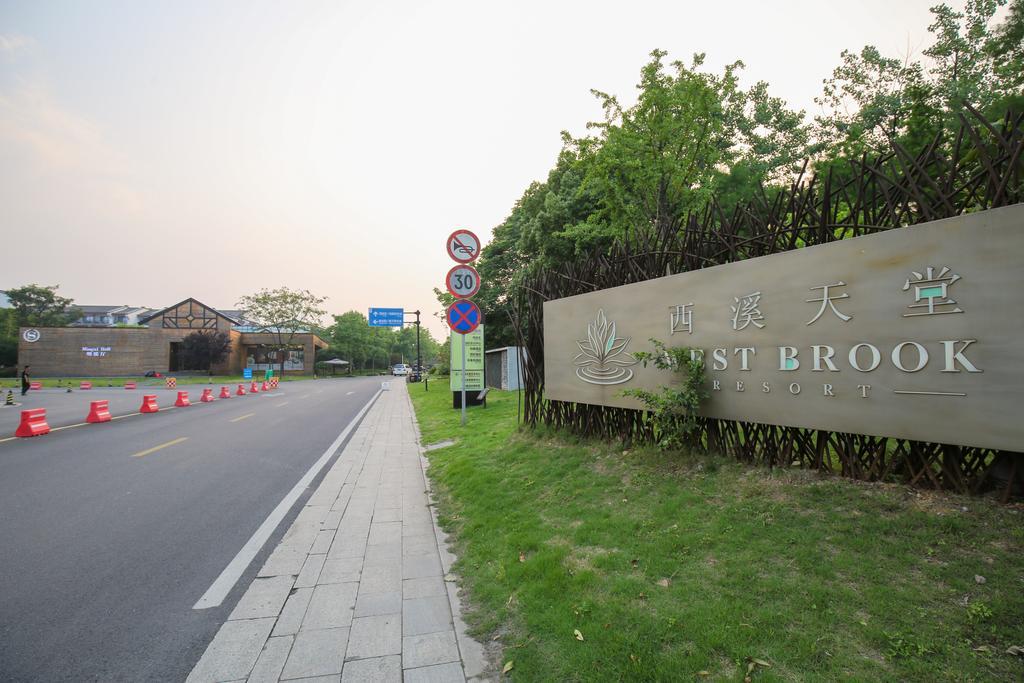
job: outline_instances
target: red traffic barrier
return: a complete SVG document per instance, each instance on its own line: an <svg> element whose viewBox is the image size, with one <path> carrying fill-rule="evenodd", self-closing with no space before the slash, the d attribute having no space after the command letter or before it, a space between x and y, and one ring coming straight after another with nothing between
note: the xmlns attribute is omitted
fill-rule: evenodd
<svg viewBox="0 0 1024 683"><path fill-rule="evenodd" d="M250 388L250 392L253 393L258 393L260 390L256 381L253 381Z"/></svg>
<svg viewBox="0 0 1024 683"><path fill-rule="evenodd" d="M268 382L264 381L262 384L261 390L265 392L269 391L270 389Z"/></svg>
<svg viewBox="0 0 1024 683"><path fill-rule="evenodd" d="M246 395L246 391L243 384L239 384L236 393L236 395L241 396Z"/></svg>
<svg viewBox="0 0 1024 683"><path fill-rule="evenodd" d="M151 395L144 395L140 410L141 413L155 413L159 411L156 395L149 394Z"/></svg>
<svg viewBox="0 0 1024 683"><path fill-rule="evenodd" d="M50 432L50 428L46 421L46 409L32 409L22 411L20 424L15 433L15 437L32 437L46 434Z"/></svg>
<svg viewBox="0 0 1024 683"><path fill-rule="evenodd" d="M227 399L231 397L230 391L227 386L222 386L221 391L218 397L222 399Z"/></svg>
<svg viewBox="0 0 1024 683"><path fill-rule="evenodd" d="M90 382L84 381L80 383L80 390L88 390L92 389L92 383Z"/></svg>
<svg viewBox="0 0 1024 683"><path fill-rule="evenodd" d="M212 402L215 400L212 394L212 388L204 388L202 395L200 399L201 402Z"/></svg>
<svg viewBox="0 0 1024 683"><path fill-rule="evenodd" d="M191 405L187 391L179 391L177 399L174 405L177 407L188 407Z"/></svg>
<svg viewBox="0 0 1024 683"><path fill-rule="evenodd" d="M40 390L42 387L42 383L40 382L30 382L30 389L33 390Z"/></svg>
<svg viewBox="0 0 1024 683"><path fill-rule="evenodd" d="M124 386L124 389L129 390L133 390L137 388L136 382L126 382Z"/></svg>
<svg viewBox="0 0 1024 683"><path fill-rule="evenodd" d="M86 423L98 423L111 421L112 417L109 411L108 400L98 400L90 402L90 411L86 419Z"/></svg>

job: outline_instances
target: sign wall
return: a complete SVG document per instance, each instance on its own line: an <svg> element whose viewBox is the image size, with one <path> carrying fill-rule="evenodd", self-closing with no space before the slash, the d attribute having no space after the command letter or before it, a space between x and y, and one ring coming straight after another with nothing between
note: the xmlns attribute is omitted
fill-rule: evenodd
<svg viewBox="0 0 1024 683"><path fill-rule="evenodd" d="M656 389L670 380L667 372L641 366L630 354L651 349L651 337L677 347L688 347L705 358L708 398L702 413L711 417L1019 451L1024 447L1024 208L1018 205L695 271L544 303L545 385L548 399L636 408L642 404L621 394L625 388Z"/></svg>

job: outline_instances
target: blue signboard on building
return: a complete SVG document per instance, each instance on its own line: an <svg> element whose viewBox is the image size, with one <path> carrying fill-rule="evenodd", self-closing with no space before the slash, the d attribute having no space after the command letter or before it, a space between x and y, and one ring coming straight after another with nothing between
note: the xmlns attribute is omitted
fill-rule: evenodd
<svg viewBox="0 0 1024 683"><path fill-rule="evenodd" d="M368 318L369 326L378 327L399 327L403 326L404 320L404 308L370 308Z"/></svg>

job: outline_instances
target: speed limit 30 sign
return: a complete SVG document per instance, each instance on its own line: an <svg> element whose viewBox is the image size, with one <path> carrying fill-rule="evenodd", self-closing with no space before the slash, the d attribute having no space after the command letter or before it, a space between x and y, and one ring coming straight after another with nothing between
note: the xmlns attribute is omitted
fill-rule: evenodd
<svg viewBox="0 0 1024 683"><path fill-rule="evenodd" d="M446 286L449 292L457 298L468 298L473 296L480 290L480 279L476 269L468 265L457 265L450 270L446 277Z"/></svg>

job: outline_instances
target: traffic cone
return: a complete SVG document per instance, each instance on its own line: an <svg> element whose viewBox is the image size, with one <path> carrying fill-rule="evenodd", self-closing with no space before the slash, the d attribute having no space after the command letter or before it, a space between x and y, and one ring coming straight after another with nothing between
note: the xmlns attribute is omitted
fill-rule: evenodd
<svg viewBox="0 0 1024 683"><path fill-rule="evenodd" d="M262 384L261 391L266 392L270 390L269 384L265 381Z"/></svg>
<svg viewBox="0 0 1024 683"><path fill-rule="evenodd" d="M260 390L256 381L251 382L250 392L253 393L258 393Z"/></svg>
<svg viewBox="0 0 1024 683"><path fill-rule="evenodd" d="M218 397L222 399L227 399L231 398L231 393L227 386L222 386L221 391Z"/></svg>
<svg viewBox="0 0 1024 683"><path fill-rule="evenodd" d="M239 384L236 393L236 395L241 396L246 395L246 391L243 384Z"/></svg>

